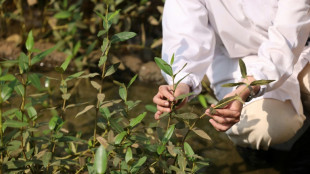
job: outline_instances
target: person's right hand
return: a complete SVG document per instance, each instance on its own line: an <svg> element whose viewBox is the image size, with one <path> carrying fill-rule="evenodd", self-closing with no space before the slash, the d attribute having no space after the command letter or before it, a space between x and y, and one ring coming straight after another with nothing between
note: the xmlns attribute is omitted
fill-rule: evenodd
<svg viewBox="0 0 310 174"><path fill-rule="evenodd" d="M157 94L153 97L153 101L157 106L157 111L154 116L156 118L154 119L159 119L160 115L165 112L171 112L171 103L176 103L175 98L180 95L186 94L190 92L190 88L187 84L183 83L180 83L175 91L174 97L173 94L173 86L171 85L162 85L160 86ZM188 98L184 99L182 103L177 106L177 108L179 108L183 106L186 103L187 99Z"/></svg>

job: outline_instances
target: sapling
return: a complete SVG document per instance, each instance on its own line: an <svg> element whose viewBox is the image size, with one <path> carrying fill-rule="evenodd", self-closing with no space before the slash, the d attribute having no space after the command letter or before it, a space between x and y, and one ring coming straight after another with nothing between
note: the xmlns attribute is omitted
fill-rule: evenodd
<svg viewBox="0 0 310 174"><path fill-rule="evenodd" d="M183 137L182 141L179 143L179 147L183 147L183 150L175 150L178 152L174 153L171 149L171 144L167 147L169 152L174 158L174 165L169 168L177 172L184 171L189 171L185 168L188 164L179 161L186 156L188 160L193 162L192 165L191 171L194 172L198 170L206 164L201 156L196 155L188 143L185 142L188 135L192 131L199 136L204 139L211 140L207 133L197 127L196 128L196 123L207 115L205 113L198 117L195 113L190 113L176 114L176 106L184 101L189 96L193 95L193 93L188 93L180 96L176 96L174 102L170 102L171 111L168 113L164 113L159 117L162 118L169 115L167 126L167 130L160 144L157 149L157 153L162 156L166 148L166 144L168 143L174 132L176 127L180 127L181 120L184 124L186 128L187 126L187 131ZM235 83L230 83L222 85L222 87L233 87L241 85L247 86L238 94L223 99L213 106L209 107L211 114L216 114L216 109L224 108L232 102L236 100L240 101L241 103L245 103L240 96L245 92L248 88L253 96L254 95L252 87L259 85L265 85L270 83L275 80L257 80L250 83L243 82ZM175 83L176 76L185 68L187 64L184 64L182 68L176 73L173 73L172 66L174 62L174 53L171 59L170 64L161 59L156 57L155 61L159 68L172 78L172 93L175 97L175 92L180 82L190 74L188 74L181 78ZM245 64L240 58L239 60L239 65L241 72L242 78L247 79L247 72ZM170 125L171 118L176 118L179 122L176 124ZM202 164L198 168L198 163ZM194 120L191 123L190 120ZM175 146L172 144L173 148ZM184 126L181 126L182 129ZM197 161L200 159L201 161Z"/></svg>

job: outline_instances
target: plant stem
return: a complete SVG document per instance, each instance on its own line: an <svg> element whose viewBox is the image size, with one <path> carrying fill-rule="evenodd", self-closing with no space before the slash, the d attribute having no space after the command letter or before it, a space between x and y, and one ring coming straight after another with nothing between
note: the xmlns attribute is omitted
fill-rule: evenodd
<svg viewBox="0 0 310 174"><path fill-rule="evenodd" d="M0 130L1 142L0 146L2 149L3 145L3 138L2 123L2 101L0 104ZM1 152L1 164L3 161L3 152ZM1 94L0 96L0 102L2 99ZM1 87L0 89L0 95L1 93ZM1 167L0 170L1 172Z"/></svg>

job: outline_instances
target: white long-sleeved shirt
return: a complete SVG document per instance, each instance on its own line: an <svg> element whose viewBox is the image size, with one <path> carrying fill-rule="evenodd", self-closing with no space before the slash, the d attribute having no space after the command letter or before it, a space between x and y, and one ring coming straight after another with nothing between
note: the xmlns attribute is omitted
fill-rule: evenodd
<svg viewBox="0 0 310 174"><path fill-rule="evenodd" d="M261 86L261 97L272 98L284 101L291 100L296 110L299 111L300 105L300 99L299 84L297 79L297 75L310 60L310 51L304 49L310 30L310 0L166 0L165 5L163 19L163 37L162 58L169 63L172 54L175 54L175 62L172 68L176 73L186 62L188 66L176 77L176 81L189 73L191 73L182 82L188 84L197 95L201 90L200 83L205 73L209 79L217 97L221 99L234 89L221 87L222 84L240 81L241 75L237 59L242 58L247 65L248 75L252 75L257 80L263 79L276 80L270 84L265 86ZM171 78L167 75L163 73L166 80L169 84L173 84Z"/></svg>

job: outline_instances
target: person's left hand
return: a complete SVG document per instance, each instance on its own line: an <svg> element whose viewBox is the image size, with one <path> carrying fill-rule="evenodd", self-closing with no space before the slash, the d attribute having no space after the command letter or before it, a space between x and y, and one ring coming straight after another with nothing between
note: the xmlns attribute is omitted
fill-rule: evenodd
<svg viewBox="0 0 310 174"><path fill-rule="evenodd" d="M243 106L243 105L240 101L236 100L232 102L224 108L220 109L216 109L216 114L212 115L211 113L210 115L210 109L207 109L205 113L209 116L212 118L209 121L217 131L222 131L224 132L231 128L234 124L240 121L240 116ZM224 98L235 95L238 92L236 91L233 92L225 96ZM216 106L214 105L210 106L212 107Z"/></svg>

